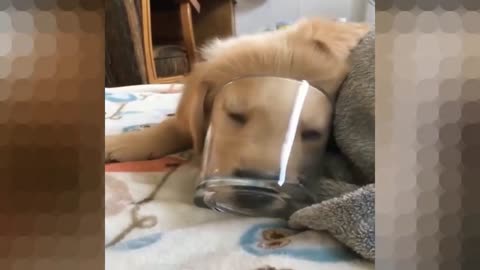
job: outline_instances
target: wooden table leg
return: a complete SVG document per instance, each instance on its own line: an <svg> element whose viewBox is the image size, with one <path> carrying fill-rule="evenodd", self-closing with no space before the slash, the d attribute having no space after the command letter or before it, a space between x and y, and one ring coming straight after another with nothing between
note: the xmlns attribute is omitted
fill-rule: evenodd
<svg viewBox="0 0 480 270"><path fill-rule="evenodd" d="M156 74L154 61L153 56L152 34L151 29L151 15L150 0L141 0L142 23L143 41L146 70L148 81L149 83L153 83L156 79Z"/></svg>
<svg viewBox="0 0 480 270"><path fill-rule="evenodd" d="M189 63L190 68L196 60L196 45L193 26L192 20L191 7L190 3L187 1L185 1L180 4L180 15L181 19L182 33L185 45L187 51L187 55Z"/></svg>

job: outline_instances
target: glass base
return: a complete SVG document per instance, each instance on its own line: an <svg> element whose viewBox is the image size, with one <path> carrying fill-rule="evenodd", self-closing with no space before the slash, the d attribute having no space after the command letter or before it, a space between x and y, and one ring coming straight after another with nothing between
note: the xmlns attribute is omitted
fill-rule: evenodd
<svg viewBox="0 0 480 270"><path fill-rule="evenodd" d="M300 184L292 184L286 183L280 187L276 180L259 180L232 178L211 178L202 181L197 187L194 198L194 202L197 206L238 215L261 217L274 217L287 218L297 210L311 205L315 203L314 197Z"/></svg>

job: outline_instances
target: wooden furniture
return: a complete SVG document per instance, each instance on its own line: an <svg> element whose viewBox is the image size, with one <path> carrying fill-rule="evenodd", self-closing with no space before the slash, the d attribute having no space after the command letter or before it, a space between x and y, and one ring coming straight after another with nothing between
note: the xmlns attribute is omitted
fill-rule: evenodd
<svg viewBox="0 0 480 270"><path fill-rule="evenodd" d="M137 0L111 0L105 2L105 87L112 87L139 84L143 84L147 82L145 59L143 50L142 39L141 24L138 11Z"/></svg>
<svg viewBox="0 0 480 270"><path fill-rule="evenodd" d="M207 0L203 1L191 0L141 0L141 21L142 29L144 60L147 83L174 83L182 79L185 74L189 72L192 66L198 59L198 48L208 40L215 37L227 37L235 34L233 0Z"/></svg>

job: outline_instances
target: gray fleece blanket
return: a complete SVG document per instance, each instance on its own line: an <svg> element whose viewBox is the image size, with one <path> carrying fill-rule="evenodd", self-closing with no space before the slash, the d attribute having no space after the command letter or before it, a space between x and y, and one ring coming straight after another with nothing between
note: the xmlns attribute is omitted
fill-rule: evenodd
<svg viewBox="0 0 480 270"><path fill-rule="evenodd" d="M371 260L375 259L375 213L374 144L375 138L374 109L375 80L374 75L375 33L374 35L374 25L372 30L359 44L352 53L352 59L353 69L343 84L336 103L336 109L334 123L334 137L341 153L349 159L356 169L347 172L344 166L334 166L333 175L340 176L320 180L314 190L321 190L320 203L299 210L290 217L289 223L292 228L306 228L330 232L335 238L365 258ZM343 175L353 174L353 178L362 178L363 185L353 185L351 179L341 179Z"/></svg>

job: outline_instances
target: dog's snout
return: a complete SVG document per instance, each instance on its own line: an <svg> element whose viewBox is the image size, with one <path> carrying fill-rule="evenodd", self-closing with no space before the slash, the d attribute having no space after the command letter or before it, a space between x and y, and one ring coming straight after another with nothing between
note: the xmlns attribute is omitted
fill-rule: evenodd
<svg viewBox="0 0 480 270"><path fill-rule="evenodd" d="M252 194L239 193L234 196L234 201L237 206L241 208L252 209L259 209L271 207L274 201L273 197L264 196L252 193Z"/></svg>
<svg viewBox="0 0 480 270"><path fill-rule="evenodd" d="M233 176L241 178L246 178L264 180L278 180L279 178L279 174L276 174L258 171L259 170L241 169L235 169L233 172Z"/></svg>

